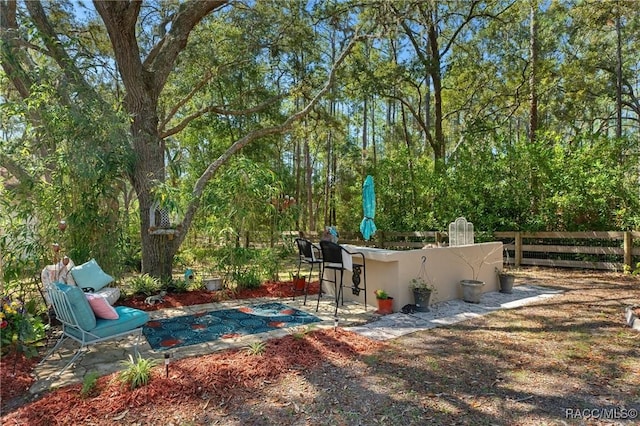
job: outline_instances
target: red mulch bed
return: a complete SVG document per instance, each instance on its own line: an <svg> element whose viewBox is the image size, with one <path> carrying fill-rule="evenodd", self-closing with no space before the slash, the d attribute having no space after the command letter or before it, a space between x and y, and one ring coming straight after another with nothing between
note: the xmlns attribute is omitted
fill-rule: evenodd
<svg viewBox="0 0 640 426"><path fill-rule="evenodd" d="M34 358L28 359L21 353L17 354L12 353L4 355L0 358L0 394L2 402L2 412L4 413L5 403L10 400L24 398L33 382L33 378L30 374L38 359Z"/></svg>
<svg viewBox="0 0 640 426"><path fill-rule="evenodd" d="M3 425L26 424L35 425L116 424L120 413L126 413L127 419L138 416L147 417L150 410L156 416L164 411L172 413L178 405L187 410L194 404L201 407L205 397L211 401L223 401L237 397L245 397L261 388L265 382L276 381L295 371L305 371L317 368L328 361L339 363L360 354L370 353L381 345L366 338L341 329L309 332L303 339L292 335L268 341L263 355L250 355L247 350L238 349L218 352L203 356L179 360L170 364L168 379L163 367L156 367L148 384L135 390L123 387L114 374L102 377L98 380L94 395L82 398L80 394L82 384L67 386L44 395L41 399L15 410L0 419Z"/></svg>
<svg viewBox="0 0 640 426"><path fill-rule="evenodd" d="M349 357L356 353L368 352L376 346L370 340L342 330L312 332L302 339L291 336L270 341L263 356L252 356L241 350L225 351L194 359L184 359L172 363L172 376L168 379L163 376L163 369L158 366L149 385L133 391L121 388L113 374L99 379L96 392L110 397L80 398L81 385L73 385L47 393L37 401L26 404L30 396L28 391L34 381L31 372L39 358L26 359L23 355L8 354L0 359L0 386L2 402L0 424L28 424L33 425L93 423L98 424L110 414L126 409L131 410L153 401L164 401L168 404L172 404L196 394L200 395L204 392L216 397L229 397L230 392L250 392L255 385L291 370L292 366L296 368L311 368L331 358ZM256 289L246 289L234 292L228 290L214 291L198 290L165 295L163 302L149 305L144 302L145 296L132 297L121 300L119 304L149 311L163 308L185 306L234 299L248 299L262 297L289 298L302 293L293 291L292 283L268 281ZM318 294L318 281L309 284L309 295ZM201 379L194 382L196 376Z"/></svg>
<svg viewBox="0 0 640 426"><path fill-rule="evenodd" d="M286 298L303 295L300 291L294 292L292 282L268 281L256 289L244 289L236 291L226 289L217 291L195 290L182 293L170 293L165 295L162 302L149 305L145 302L146 296L136 296L123 299L116 304L118 305L128 306L146 311L150 311L172 307L188 306L196 304L200 304L216 302L235 299L246 299L266 297ZM319 290L319 281L309 282L308 295L317 295Z"/></svg>

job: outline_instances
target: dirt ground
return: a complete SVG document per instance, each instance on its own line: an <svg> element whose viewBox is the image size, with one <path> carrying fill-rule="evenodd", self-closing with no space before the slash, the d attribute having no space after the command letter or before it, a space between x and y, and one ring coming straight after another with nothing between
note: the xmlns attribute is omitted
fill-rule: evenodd
<svg viewBox="0 0 640 426"><path fill-rule="evenodd" d="M167 379L162 366L155 369L149 385L133 391L122 387L113 375L100 378L96 389L89 397L80 397L81 384L54 390L38 399L7 410L6 381L25 379L6 375L11 360L2 359L2 425L92 424L169 425L521 425L637 424L640 407L640 333L627 325L624 314L627 306L640 306L640 278L614 273L541 269L517 270L516 285L523 283L559 288L565 293L520 308L501 311L461 323L411 334L385 343L376 342L342 329L317 331L270 340L263 355L252 355L246 350L227 351L175 362Z"/></svg>

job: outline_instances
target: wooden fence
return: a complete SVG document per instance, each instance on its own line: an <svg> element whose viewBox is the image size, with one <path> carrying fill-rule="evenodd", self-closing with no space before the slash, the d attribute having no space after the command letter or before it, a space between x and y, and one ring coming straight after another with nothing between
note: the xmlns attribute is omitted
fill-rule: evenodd
<svg viewBox="0 0 640 426"><path fill-rule="evenodd" d="M517 232L513 231L489 233L475 231L475 242L502 241L504 245L504 263L516 266L540 266L623 271L626 267L635 270L640 269L640 231L598 231L576 232ZM378 231L370 241L364 241L360 233L340 232L339 241L342 243L398 250L404 250L449 244L447 232L435 231L393 232L389 231ZM255 247L269 245L262 242L267 236L250 235L245 240ZM282 233L283 241L289 241L293 249L293 239L299 235L298 231L286 231ZM313 241L319 241L319 233L311 231L303 234Z"/></svg>
<svg viewBox="0 0 640 426"><path fill-rule="evenodd" d="M592 231L589 232L494 232L496 239L511 241L504 246L512 256L509 262L516 266L523 265L529 265L611 270L622 271L626 265L633 270L640 259L640 231Z"/></svg>
<svg viewBox="0 0 640 426"><path fill-rule="evenodd" d="M640 261L640 231L590 231L588 232L497 232L490 234L476 233L476 241L502 240L505 249L504 262L517 267L525 265L623 271L625 265L634 270ZM430 231L398 232L378 231L371 241L363 241L359 233L340 233L340 242L359 245L393 249L411 249L448 244L447 232ZM310 233L309 238L317 237L317 233Z"/></svg>

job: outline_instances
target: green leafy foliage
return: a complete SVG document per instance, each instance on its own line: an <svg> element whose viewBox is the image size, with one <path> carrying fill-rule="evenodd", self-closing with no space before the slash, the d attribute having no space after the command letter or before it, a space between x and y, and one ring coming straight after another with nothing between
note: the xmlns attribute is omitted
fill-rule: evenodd
<svg viewBox="0 0 640 426"><path fill-rule="evenodd" d="M308 325L310 326L299 327L295 327L287 331L297 340L303 339L304 338L309 334L318 328L314 325Z"/></svg>
<svg viewBox="0 0 640 426"><path fill-rule="evenodd" d="M161 284L159 279L148 274L143 274L143 275L131 277L127 282L129 287L134 294L143 294L148 296L157 293L161 288Z"/></svg>
<svg viewBox="0 0 640 426"><path fill-rule="evenodd" d="M251 355L263 355L266 349L266 343L261 341L259 342L253 342L249 344L246 350Z"/></svg>
<svg viewBox="0 0 640 426"><path fill-rule="evenodd" d="M81 398L87 398L93 395L96 391L97 381L100 376L97 371L89 371L83 378L82 387L80 393Z"/></svg>
<svg viewBox="0 0 640 426"><path fill-rule="evenodd" d="M28 357L36 356L38 352L37 349L37 342L45 336L46 327L37 311L37 306L36 299L32 299L26 302L21 299L8 296L2 296L0 308L0 340L3 353L14 351L23 353Z"/></svg>
<svg viewBox="0 0 640 426"><path fill-rule="evenodd" d="M157 361L153 359L146 359L139 355L136 361L132 355L129 355L129 359L122 362L125 367L125 370L121 371L118 377L123 384L129 385L132 390L148 384L151 377L151 371L153 367L157 365Z"/></svg>
<svg viewBox="0 0 640 426"><path fill-rule="evenodd" d="M241 247L235 247L228 245L216 251L216 269L222 273L227 281L234 282L238 289L245 288L256 288L260 286L262 282L262 275L260 271L260 251L256 249L249 249Z"/></svg>
<svg viewBox="0 0 640 426"><path fill-rule="evenodd" d="M260 277L267 277L273 280L278 280L280 272L288 267L290 257L292 256L292 250L287 244L271 249L262 249L259 254L258 263L261 268Z"/></svg>
<svg viewBox="0 0 640 426"><path fill-rule="evenodd" d="M246 288L247 289L254 289L258 288L262 284L262 280L259 274L256 270L252 269L249 269L241 271L237 271L232 274L232 280L237 284L237 288L240 289Z"/></svg>
<svg viewBox="0 0 640 426"><path fill-rule="evenodd" d="M385 300L389 298L389 296L386 291L379 289L375 291L376 298L381 300Z"/></svg>
<svg viewBox="0 0 640 426"><path fill-rule="evenodd" d="M183 278L178 278L180 279L175 279L171 281L171 283L166 287L171 291L179 293L183 293L188 291L192 283L188 280Z"/></svg>

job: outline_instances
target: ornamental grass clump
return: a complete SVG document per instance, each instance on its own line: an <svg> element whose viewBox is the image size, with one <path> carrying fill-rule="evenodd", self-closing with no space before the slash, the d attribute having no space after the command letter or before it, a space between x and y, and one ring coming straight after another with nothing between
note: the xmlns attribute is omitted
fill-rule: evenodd
<svg viewBox="0 0 640 426"><path fill-rule="evenodd" d="M253 355L263 355L266 349L266 343L264 342L251 342L246 349L248 354Z"/></svg>
<svg viewBox="0 0 640 426"><path fill-rule="evenodd" d="M119 380L125 384L129 384L132 390L142 386L147 385L150 379L152 368L157 365L157 361L153 359L146 359L139 355L137 361L133 359L133 355L129 355L129 361L123 361L123 363L127 368L119 373Z"/></svg>
<svg viewBox="0 0 640 426"><path fill-rule="evenodd" d="M131 278L128 282L129 287L134 294L142 294L148 296L156 293L160 290L161 286L160 280L158 278L150 276L149 274L145 274Z"/></svg>

